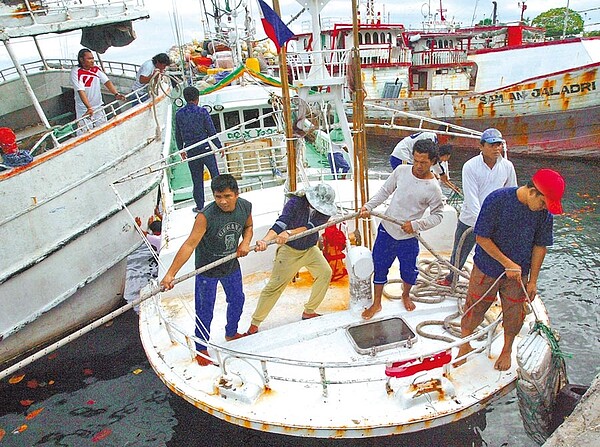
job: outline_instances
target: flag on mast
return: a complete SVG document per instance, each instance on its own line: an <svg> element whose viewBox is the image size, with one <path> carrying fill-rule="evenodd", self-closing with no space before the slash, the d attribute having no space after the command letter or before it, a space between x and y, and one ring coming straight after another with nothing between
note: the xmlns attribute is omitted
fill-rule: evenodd
<svg viewBox="0 0 600 447"><path fill-rule="evenodd" d="M258 0L262 24L266 34L274 43L278 53L282 46L295 35L283 22L279 16L262 0Z"/></svg>

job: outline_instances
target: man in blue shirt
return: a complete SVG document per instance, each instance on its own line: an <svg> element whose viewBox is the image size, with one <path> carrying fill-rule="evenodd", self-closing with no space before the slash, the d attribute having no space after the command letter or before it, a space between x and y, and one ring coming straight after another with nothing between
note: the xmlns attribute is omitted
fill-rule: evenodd
<svg viewBox="0 0 600 447"><path fill-rule="evenodd" d="M465 306L466 310L461 320L461 334L463 338L471 335L483 320L486 312L499 292L503 312L504 346L494 365L495 369L502 371L510 369L513 342L524 321L526 297L523 291L523 284L530 300L534 299L537 292L537 280L547 249L553 243L552 214L562 214L561 200L566 186L561 174L549 169L539 169L526 186L499 189L489 194L484 201L474 228L477 243ZM473 349L468 342L460 346L458 357L465 355ZM463 363L464 359L454 364L458 366Z"/></svg>
<svg viewBox="0 0 600 447"><path fill-rule="evenodd" d="M199 92L197 88L189 86L184 89L183 94L187 104L176 113L175 131L176 143L179 150L189 147L216 134L214 125L207 110L198 106L199 98ZM182 158L192 158L188 162L193 184L193 195L196 205L194 212L200 212L204 206L205 199L204 192L204 165L208 168L212 178L218 176L219 172L215 156L211 151L208 141L182 152ZM218 149L222 147L219 138L214 138L211 140ZM210 154L197 158L193 158L202 154Z"/></svg>
<svg viewBox="0 0 600 447"><path fill-rule="evenodd" d="M337 210L334 200L335 193L332 187L326 184L320 184L291 196L285 205L281 214L262 240L256 241L256 251L266 251L268 241L274 240L280 245L277 250L272 273L269 282L261 292L256 309L252 317L251 324L246 334L250 335L258 332L258 327L270 312L288 284L293 278L301 267L306 267L314 279L310 297L304 308L301 319L308 319L319 316L315 311L324 298L332 277L332 269L321 251L317 246L318 238L318 233L314 233L298 239L288 242L289 237L303 232L326 223Z"/></svg>

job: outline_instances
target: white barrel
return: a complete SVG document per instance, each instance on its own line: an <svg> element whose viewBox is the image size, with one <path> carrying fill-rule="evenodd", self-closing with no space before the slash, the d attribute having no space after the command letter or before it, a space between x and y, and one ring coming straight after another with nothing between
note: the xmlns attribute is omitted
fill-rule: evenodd
<svg viewBox="0 0 600 447"><path fill-rule="evenodd" d="M348 250L347 261L347 269L356 277L360 279L368 279L374 271L374 267L371 253L369 249L363 246L353 246Z"/></svg>

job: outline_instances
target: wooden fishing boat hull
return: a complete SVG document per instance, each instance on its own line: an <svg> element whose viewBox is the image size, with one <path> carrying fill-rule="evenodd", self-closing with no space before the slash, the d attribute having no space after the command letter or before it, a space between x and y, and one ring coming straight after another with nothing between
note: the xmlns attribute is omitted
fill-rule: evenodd
<svg viewBox="0 0 600 447"><path fill-rule="evenodd" d="M105 125L67 141L56 148L37 156L31 164L0 173L0 240L7 249L0 261L0 298L3 311L0 317L0 362L5 362L40 345L51 341L79 326L106 313L122 299L125 278L126 258L142 242L130 215L116 199L111 183L159 158L162 151L162 135L171 107L169 99L163 94L154 101L118 114ZM157 172L116 186L116 190L134 215L143 217L151 214L156 203L161 174Z"/></svg>

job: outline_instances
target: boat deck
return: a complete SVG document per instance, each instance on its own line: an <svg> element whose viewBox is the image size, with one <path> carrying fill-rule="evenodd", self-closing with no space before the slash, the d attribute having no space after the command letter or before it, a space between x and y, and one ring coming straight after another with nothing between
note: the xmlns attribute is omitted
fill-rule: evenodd
<svg viewBox="0 0 600 447"><path fill-rule="evenodd" d="M425 321L442 321L458 311L456 298L443 296L447 289L437 292L440 302L416 302L416 311L406 312L401 300L384 299L382 311L370 322L362 321L361 312L368 301L359 297L350 299L348 277L332 283L323 302L317 310L323 316L301 321L304 304L308 298L312 281L308 272L301 270L297 279L288 286L257 334L226 343L224 330L226 310L225 299L219 287L208 352L216 365L201 367L194 361L194 308L193 281L184 281L170 291L145 301L140 310L140 328L141 338L153 368L170 389L204 411L233 423L254 429L299 436L324 437L369 437L416 431L456 421L480 410L492 399L511 390L516 379L516 360L509 371L499 372L493 368L494 360L500 353L503 341L501 331L492 336L489 354L485 351L486 340L472 342L477 349L464 365L454 368L448 363L400 377L386 376L386 367L395 362L409 361L417 369L438 354L450 353L455 359L459 342L439 325L426 326L426 333L447 337L450 341L427 337L417 328ZM246 301L237 332L246 332L261 291L269 279L276 246L270 246L266 252L252 253L241 259ZM188 206L167 213L166 227L169 241L161 253L161 277L189 231L194 216ZM255 205L253 211L255 240L263 236L277 216L276 198L282 198L281 188L270 188L271 196L265 191L254 191L244 194ZM393 319L403 321L416 335L408 341L389 340L396 336L382 330L369 332L364 325ZM370 349L351 339L348 328L358 328L374 346ZM443 231L453 231L456 221L447 218L435 240L452 241ZM192 271L191 261L181 269L180 274ZM394 266L389 278L398 278L398 269ZM385 289L391 293L398 284L391 284ZM491 317L497 316L499 309L493 308ZM528 321L521 334L527 334ZM542 307L538 314L546 314ZM448 213L456 217L451 208Z"/></svg>

